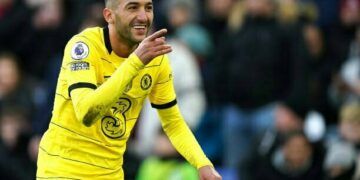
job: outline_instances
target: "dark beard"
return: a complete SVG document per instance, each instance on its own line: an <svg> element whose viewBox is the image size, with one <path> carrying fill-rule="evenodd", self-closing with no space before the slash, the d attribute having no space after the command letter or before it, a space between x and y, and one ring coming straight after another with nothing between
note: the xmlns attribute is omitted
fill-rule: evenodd
<svg viewBox="0 0 360 180"><path fill-rule="evenodd" d="M118 29L117 30L118 40L125 43L130 47L132 47L140 43L142 41L139 41L139 42L133 39L130 30L128 30L125 32Z"/></svg>

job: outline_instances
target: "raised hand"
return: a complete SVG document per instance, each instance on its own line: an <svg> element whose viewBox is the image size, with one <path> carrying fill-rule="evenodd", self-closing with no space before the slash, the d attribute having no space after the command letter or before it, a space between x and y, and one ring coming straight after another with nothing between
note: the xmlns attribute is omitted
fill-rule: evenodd
<svg viewBox="0 0 360 180"><path fill-rule="evenodd" d="M198 171L199 171L199 174L200 180L222 180L222 178L219 174L213 167L209 166L203 166L205 167L201 167Z"/></svg>
<svg viewBox="0 0 360 180"><path fill-rule="evenodd" d="M163 36L167 33L167 29L162 29L158 31L147 37L142 41L134 52L146 66L152 59L158 56L166 54L172 51L172 49L170 45L166 44L165 37Z"/></svg>

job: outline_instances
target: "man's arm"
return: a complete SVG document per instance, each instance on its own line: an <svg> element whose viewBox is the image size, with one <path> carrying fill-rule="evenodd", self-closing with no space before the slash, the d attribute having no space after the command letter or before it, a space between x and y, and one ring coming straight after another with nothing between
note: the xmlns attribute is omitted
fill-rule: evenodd
<svg viewBox="0 0 360 180"><path fill-rule="evenodd" d="M126 86L138 73L140 69L141 69L155 57L161 55L171 52L171 47L167 45L163 37L167 32L165 29L158 31L143 40L135 51L129 57L112 75L105 83L98 87L94 84L96 77L95 70L89 71L90 72L69 71L70 73L67 80L69 85L69 95L71 97L77 119L87 126L91 126L95 121L99 117L105 114L109 108L122 94ZM95 52L89 52L94 54L89 62L100 59ZM83 79L90 79L91 84L86 81L82 82ZM87 43L91 46L90 42ZM85 38L84 41L88 41ZM94 45L93 49L96 49ZM79 78L73 78L75 77L81 77Z"/></svg>
<svg viewBox="0 0 360 180"><path fill-rule="evenodd" d="M144 65L135 54L132 54L113 74L108 80L96 89L88 88L77 88L73 89L69 88L69 93L71 96L73 103L77 119L82 121L83 125L90 126L95 122L95 120L104 115L112 104L120 97L124 90L126 86L138 73L138 71L144 67ZM71 85L76 85L82 82L79 82Z"/></svg>
<svg viewBox="0 0 360 180"><path fill-rule="evenodd" d="M165 109L158 109L159 117L160 117L162 126L166 134L179 153L189 161L192 165L198 169L202 167L207 165L212 166L212 164L208 158L206 157L191 131L184 120L180 112L178 105L173 106Z"/></svg>
<svg viewBox="0 0 360 180"><path fill-rule="evenodd" d="M195 138L193 134L185 122L180 112L178 105L171 106L172 107L164 109L158 109L159 116L161 120L162 127L177 151L191 164L198 169L200 178L201 180L214 179L221 179L221 177L216 171L213 167L212 163L210 161L203 152L200 146Z"/></svg>
<svg viewBox="0 0 360 180"><path fill-rule="evenodd" d="M219 175L214 169L212 164L208 158L206 157L191 131L184 120L181 114L178 106L176 101L176 97L174 88L173 83L172 73L168 57L165 55L162 63L159 75L157 81L150 94L149 97L152 107L158 109L158 111L162 126L166 134L177 151L191 164L198 169L201 180L214 179L222 179Z"/></svg>

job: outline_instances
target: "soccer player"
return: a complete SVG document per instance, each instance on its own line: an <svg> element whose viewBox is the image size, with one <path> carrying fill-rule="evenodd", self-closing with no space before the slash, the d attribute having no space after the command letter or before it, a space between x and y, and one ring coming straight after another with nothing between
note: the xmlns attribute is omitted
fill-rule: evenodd
<svg viewBox="0 0 360 180"><path fill-rule="evenodd" d="M73 37L66 46L57 86L53 115L48 129L42 138L39 148L37 179L63 178L68 179L124 179L124 174L122 169L123 157L126 148L126 144L137 119L145 98L149 97L153 107L157 109L161 118L162 127L177 150L194 166L198 169L200 179L212 180L221 178L205 155L191 132L184 121L178 107L174 90L172 75L167 54L172 51L171 46L167 45L164 37L166 30L162 29L147 37L148 32L153 20L153 5L151 0L105 0L106 7L103 11L104 18L108 22L108 26L104 28L96 27L87 29Z"/></svg>

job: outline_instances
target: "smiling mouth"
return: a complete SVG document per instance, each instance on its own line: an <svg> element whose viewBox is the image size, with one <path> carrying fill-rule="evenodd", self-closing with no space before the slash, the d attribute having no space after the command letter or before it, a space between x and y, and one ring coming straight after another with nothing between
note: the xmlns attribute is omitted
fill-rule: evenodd
<svg viewBox="0 0 360 180"><path fill-rule="evenodd" d="M133 28L139 30L145 30L147 26L145 25L134 25Z"/></svg>

